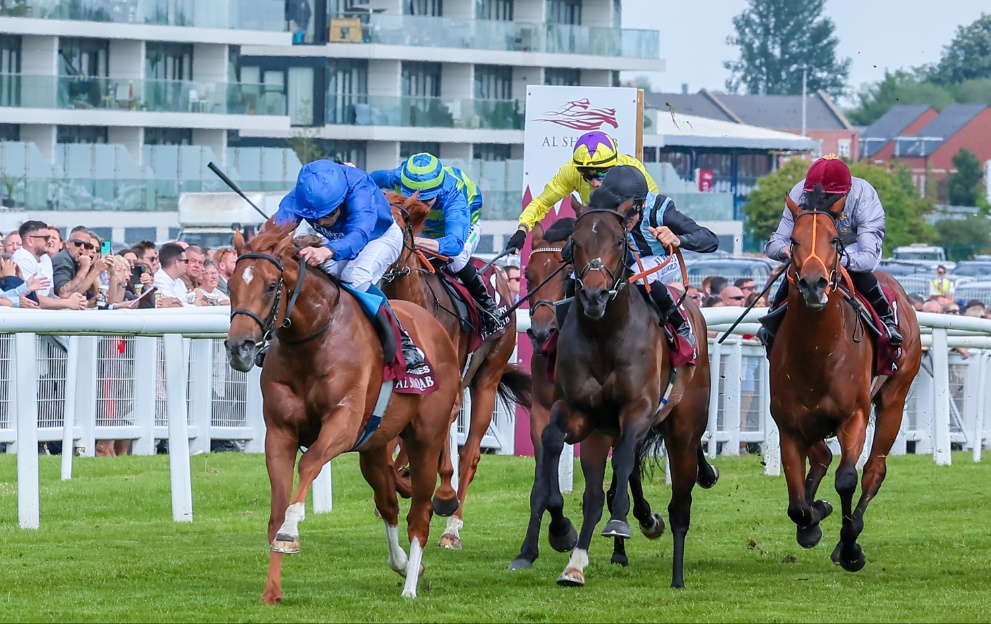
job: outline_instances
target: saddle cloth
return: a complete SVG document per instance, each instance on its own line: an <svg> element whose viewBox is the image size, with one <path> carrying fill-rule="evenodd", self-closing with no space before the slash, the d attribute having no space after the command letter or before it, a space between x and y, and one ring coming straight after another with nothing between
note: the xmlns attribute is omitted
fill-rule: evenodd
<svg viewBox="0 0 991 624"><path fill-rule="evenodd" d="M480 310L465 286L454 276L441 268L438 272L442 284L454 303L455 309L462 331L469 335L468 353L473 353L485 342L489 342L499 339L508 331L510 325L507 325L483 341L481 334L482 323ZM497 269L491 265L482 276L487 290L498 305L506 305L495 286ZM474 257L470 260L477 269L481 269L485 264L483 260Z"/></svg>

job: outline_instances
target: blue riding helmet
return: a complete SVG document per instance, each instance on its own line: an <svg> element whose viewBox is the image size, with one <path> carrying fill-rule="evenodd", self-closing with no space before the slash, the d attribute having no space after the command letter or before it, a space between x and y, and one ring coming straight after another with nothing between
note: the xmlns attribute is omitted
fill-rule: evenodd
<svg viewBox="0 0 991 624"><path fill-rule="evenodd" d="M286 209L302 218L315 220L328 216L341 206L348 194L348 183L341 165L325 160L318 160L304 166L298 176L296 186L280 201L280 210Z"/></svg>
<svg viewBox="0 0 991 624"><path fill-rule="evenodd" d="M419 191L418 199L422 201L428 201L437 197L441 191L445 175L441 162L437 157L427 153L418 153L408 158L402 167L400 178L400 189L403 195L410 196Z"/></svg>

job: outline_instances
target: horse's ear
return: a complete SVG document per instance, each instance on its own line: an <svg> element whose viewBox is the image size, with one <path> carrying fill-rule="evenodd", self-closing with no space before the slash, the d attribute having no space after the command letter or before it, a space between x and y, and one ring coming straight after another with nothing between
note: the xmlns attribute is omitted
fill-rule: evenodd
<svg viewBox="0 0 991 624"><path fill-rule="evenodd" d="M572 194L570 197L571 206L575 213L576 217L580 217L584 213L587 208L576 195Z"/></svg>
<svg viewBox="0 0 991 624"><path fill-rule="evenodd" d="M277 257L282 257L288 253L294 253L296 250L294 241L292 236L288 235L279 240L272 253Z"/></svg>
<svg viewBox="0 0 991 624"><path fill-rule="evenodd" d="M537 223L532 230L531 235L531 243L532 247L540 247L544 245L537 245L537 241L543 241L545 233L543 226L539 223Z"/></svg>
<svg viewBox="0 0 991 624"><path fill-rule="evenodd" d="M843 212L848 195L844 195L844 196L830 206L829 211L836 216L840 215Z"/></svg>
<svg viewBox="0 0 991 624"><path fill-rule="evenodd" d="M246 245L245 237L240 229L236 229L232 240L232 244L237 254L240 255L242 254Z"/></svg>
<svg viewBox="0 0 991 624"><path fill-rule="evenodd" d="M786 204L788 208L792 213L793 217L797 216L801 209L799 205L788 195L785 196Z"/></svg>

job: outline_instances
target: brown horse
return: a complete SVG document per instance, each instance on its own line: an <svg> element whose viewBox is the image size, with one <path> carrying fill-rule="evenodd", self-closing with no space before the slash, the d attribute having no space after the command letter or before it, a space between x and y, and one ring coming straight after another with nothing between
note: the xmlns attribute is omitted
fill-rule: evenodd
<svg viewBox="0 0 991 624"><path fill-rule="evenodd" d="M819 523L833 510L829 504L814 498L833 456L823 440L836 434L842 452L834 483L844 510L840 540L831 557L847 571L859 571L866 561L857 539L864 527L863 516L870 500L877 494L886 472L886 457L899 431L907 392L921 365L921 344L916 314L902 287L885 273L877 272L878 281L895 291L900 331L905 338L898 371L892 377L871 380L876 346L866 335L862 320L838 286L842 274L840 241L835 222L845 206L846 197L826 208L822 192L808 195L808 206L801 207L789 198L786 203L794 218L791 253L792 265L786 276L793 286L789 289L788 308L770 352L770 409L780 433L782 459L789 493L788 514L797 526L797 542L806 549L816 546L823 535ZM876 412L874 443L863 471L862 494L855 510L851 505L857 486L857 462L863 451L872 402ZM875 386L879 379L885 380L878 390Z"/></svg>
<svg viewBox="0 0 991 624"><path fill-rule="evenodd" d="M627 281L631 273L627 265L627 223L634 217L631 200L617 206L594 195L589 208L577 220L573 240L577 285L575 304L560 330L551 421L541 434L546 457L531 496L531 519L546 509L552 517L549 529L552 548L566 544L573 527L564 515L557 468L564 443L582 442L581 464L586 486L583 501L583 526L574 552L558 583L564 585L583 585L592 533L601 516L605 497L602 485L608 453L613 450L612 462L616 486L610 520L601 533L606 536L632 537L626 519L631 506L627 488L637 463L637 451L646 441L659 443L661 436L666 447L672 476L672 497L669 507L669 522L674 542L672 587L683 587L684 542L690 524L691 492L696 482L712 485L717 475L701 457L701 437L706 427L709 395L709 368L705 342L700 341L697 364L671 369L667 343L656 313ZM704 317L690 301L685 308L697 336L706 336Z"/></svg>
<svg viewBox="0 0 991 624"><path fill-rule="evenodd" d="M231 367L247 372L265 339L274 333L261 375L264 419L267 427L265 449L272 494L268 534L271 551L268 579L261 601L274 605L282 600L281 571L283 554L299 553L298 523L304 519L304 505L309 488L325 463L352 449L364 438L383 384L383 349L375 329L353 295L341 288L337 281L318 271L306 271L289 236L291 228L279 228L270 221L248 246L236 239L237 267L229 282L233 315L226 345ZM428 536L441 449L446 445L449 421L460 400L459 371L456 351L441 325L418 306L400 302L393 307L402 324L423 349L434 368L436 390L422 396L393 393L377 430L358 447L362 474L374 491L376 506L386 525L390 568L407 577L402 596L415 597L424 546ZM401 435L411 451L412 504L407 518L410 553L408 559L398 541L398 504L388 442ZM437 490L437 502L449 505L457 494L449 487ZM299 462L299 484L292 492L297 450L307 446Z"/></svg>
<svg viewBox="0 0 991 624"><path fill-rule="evenodd" d="M440 282L441 278L436 271L415 249L413 237L421 228L429 208L415 196L408 198L396 193L386 193L392 206L397 223L404 227L404 247L397 261L383 279L382 290L390 298L414 303L429 311L442 325L456 345L462 374L462 385L470 389L471 411L469 431L459 456L458 508L450 518L438 545L445 548L461 549L460 530L464 525L463 514L467 491L476 474L481 454L481 442L491 423L497 395L510 404L516 403L530 409L531 378L527 373L517 366L508 364L516 346L515 313L511 317L508 330L499 338L486 342L474 353L469 352L470 334L462 330L454 302ZM498 291L504 301L511 302L512 298L506 280L498 278ZM399 459L396 466L401 470L403 462Z"/></svg>
<svg viewBox="0 0 991 624"><path fill-rule="evenodd" d="M531 234L532 247L525 270L529 290L527 296L530 302L530 327L527 334L532 343L531 372L533 379L533 404L530 411L530 435L534 450L535 476L539 474L544 457L541 435L549 422L553 398L554 384L549 374L549 363L541 348L557 329L556 303L564 299L566 294L565 280L570 272L570 265L566 268L562 253L563 248L571 239L576 219L567 217L558 220L545 232L540 223L535 226ZM631 473L630 486L633 502L633 513L640 523L640 530L649 539L658 539L663 533L665 525L659 514L652 512L648 502L644 499L639 467ZM539 532L541 519L539 515L531 521L519 555L510 564L510 570L531 568L538 555ZM625 566L629 563L625 551L625 539L618 536L614 538L614 551L611 559L612 563ZM614 476L607 494L607 505L611 510L617 482ZM572 196L572 207L579 216L584 207Z"/></svg>

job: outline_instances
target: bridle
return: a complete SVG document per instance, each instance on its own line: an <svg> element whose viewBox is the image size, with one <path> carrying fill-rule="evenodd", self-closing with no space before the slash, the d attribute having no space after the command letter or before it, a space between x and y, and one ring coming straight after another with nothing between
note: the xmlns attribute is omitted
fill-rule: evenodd
<svg viewBox="0 0 991 624"><path fill-rule="evenodd" d="M556 302L548 299L541 298L531 301L530 313L532 313L542 306L545 306L554 311ZM531 259L534 254L543 253L562 253L562 249L554 247L544 247L530 250L530 255ZM559 273L563 268L563 257L562 259L562 265L530 292L536 293L543 285L547 283L548 279Z"/></svg>
<svg viewBox="0 0 991 624"><path fill-rule="evenodd" d="M844 250L842 240L837 234L831 242L836 252L836 262L831 270L815 252L814 245L812 250L802 262L804 268L805 263L813 260L819 262L829 274L829 280L824 294L828 295L835 290L842 275L840 261ZM812 209L800 211L794 218L794 223L796 227L799 219L804 216L813 216L824 215L829 217L835 224L837 216L834 212L827 210ZM788 281L794 285L801 277L797 263L792 263L792 272L787 274ZM812 238L815 242L816 236L817 221L813 218L812 229ZM798 245L793 236L792 241L792 249L794 258L794 248Z"/></svg>
<svg viewBox="0 0 991 624"><path fill-rule="evenodd" d="M235 266L243 260L257 259L266 260L276 266L279 271L279 275L273 305L265 321L253 311L243 308L238 308L232 311L230 317L231 322L238 315L245 315L255 321L262 329L262 340L256 343L256 346L265 346L279 330L292 326L291 315L301 291L306 272L306 264L304 260L299 261L299 275L286 309L283 323L278 328L274 328L285 286L284 273L285 269L282 260L272 255L259 252L248 252L238 256ZM280 340L288 344L300 344L311 340L324 333L330 326L333 315L320 330L301 340L295 341Z"/></svg>
<svg viewBox="0 0 991 624"><path fill-rule="evenodd" d="M404 234L402 244L402 249L406 254L401 253L394 264L389 268L381 279L386 282L391 282L399 278L410 275L413 270L408 262L401 266L405 257L415 256L417 252L414 240L414 236L410 220L410 215L407 209L400 205L392 205L402 213L404 220Z"/></svg>
<svg viewBox="0 0 991 624"><path fill-rule="evenodd" d="M623 253L620 257L617 268L611 269L604 264L600 258L595 258L585 265L576 275L576 285L578 290L584 288L583 278L591 271L597 271L606 276L611 283L609 291L610 300L614 300L618 295L628 284L624 274L627 268L624 261L627 254ZM616 210L608 209L588 209L576 221L576 229L581 220L590 214L599 213L606 213L617 217L621 224L625 224L630 217Z"/></svg>

